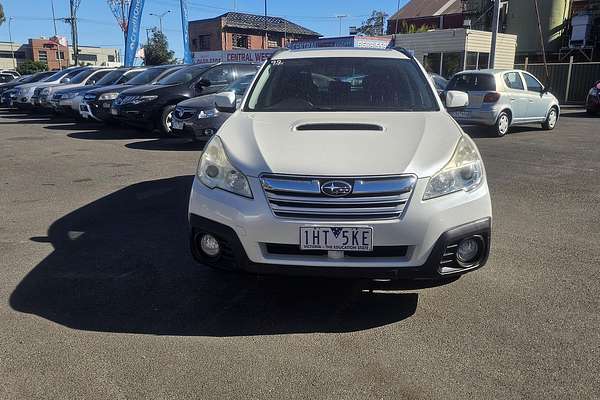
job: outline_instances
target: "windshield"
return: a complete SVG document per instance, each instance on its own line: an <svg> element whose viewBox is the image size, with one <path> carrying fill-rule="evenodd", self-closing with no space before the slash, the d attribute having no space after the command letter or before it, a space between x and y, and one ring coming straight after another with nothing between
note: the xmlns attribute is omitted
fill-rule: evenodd
<svg viewBox="0 0 600 400"><path fill-rule="evenodd" d="M139 70L131 71L123 74L115 83L116 84L123 84L129 81L135 77L139 75L145 71L146 70Z"/></svg>
<svg viewBox="0 0 600 400"><path fill-rule="evenodd" d="M165 68L150 68L143 71L138 75L128 81L128 84L133 85L142 85L150 83L162 73L164 72Z"/></svg>
<svg viewBox="0 0 600 400"><path fill-rule="evenodd" d="M224 89L224 91L229 92L235 92L236 95L243 95L254 78L254 74L250 74L238 79L233 82Z"/></svg>
<svg viewBox="0 0 600 400"><path fill-rule="evenodd" d="M447 90L453 90L466 92L473 91L496 91L496 85L494 75L484 74L458 74L451 79L447 86Z"/></svg>
<svg viewBox="0 0 600 400"><path fill-rule="evenodd" d="M438 109L434 96L426 78L413 60L365 57L332 57L327 58L287 59L270 61L263 70L250 95L246 110L253 111L301 112L306 111L433 111Z"/></svg>
<svg viewBox="0 0 600 400"><path fill-rule="evenodd" d="M74 84L78 84L81 83L92 74L98 70L92 69L88 69L86 70L81 71L73 77L69 76L68 77L72 80L68 83Z"/></svg>
<svg viewBox="0 0 600 400"><path fill-rule="evenodd" d="M96 85L109 85L114 83L127 71L125 70L115 70L110 72L96 82Z"/></svg>
<svg viewBox="0 0 600 400"><path fill-rule="evenodd" d="M52 72L39 72L41 73L37 73L31 76L27 79L27 82L35 82L42 81L55 74Z"/></svg>
<svg viewBox="0 0 600 400"><path fill-rule="evenodd" d="M199 77L207 68L207 66L188 66L190 67L183 68L171 74L166 77L160 79L157 84L161 85L165 85L182 84L188 83Z"/></svg>
<svg viewBox="0 0 600 400"><path fill-rule="evenodd" d="M58 80L62 78L68 74L73 74L74 72L78 73L82 71L80 69L74 70L69 69L65 69L65 70L58 71L42 80L42 82L50 82Z"/></svg>

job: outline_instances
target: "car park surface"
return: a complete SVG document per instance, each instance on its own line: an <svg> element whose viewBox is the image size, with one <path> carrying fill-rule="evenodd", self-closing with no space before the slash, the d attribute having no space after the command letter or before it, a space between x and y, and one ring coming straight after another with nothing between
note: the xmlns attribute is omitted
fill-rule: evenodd
<svg viewBox="0 0 600 400"><path fill-rule="evenodd" d="M596 399L598 393L599 293L600 235L599 227L600 145L597 120L581 110L563 110L562 121L553 132L536 126L518 126L502 140L474 127L465 128L478 145L485 163L494 207L493 250L486 268L438 288L422 288L383 283L224 275L196 265L188 252L186 223L187 197L202 147L186 140L154 138L145 132L0 110L0 208L3 220L0 230L0 399L67 398L266 398L513 399L517 398Z"/></svg>

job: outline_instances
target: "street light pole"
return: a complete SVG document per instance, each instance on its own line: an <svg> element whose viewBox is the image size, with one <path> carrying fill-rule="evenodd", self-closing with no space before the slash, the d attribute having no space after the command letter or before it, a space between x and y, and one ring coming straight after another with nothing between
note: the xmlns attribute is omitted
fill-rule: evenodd
<svg viewBox="0 0 600 400"><path fill-rule="evenodd" d="M267 48L268 38L268 34L267 15L267 0L264 0L264 34L263 45L263 49L265 49Z"/></svg>
<svg viewBox="0 0 600 400"><path fill-rule="evenodd" d="M499 26L500 10L500 0L494 0L493 17L492 31L491 50L489 60L489 68L495 68L496 58L496 54L497 38Z"/></svg>
<svg viewBox="0 0 600 400"><path fill-rule="evenodd" d="M159 18L159 20L160 32L163 33L163 31L162 18L166 15L172 11L170 10L168 10L160 14L151 13L148 15L154 16Z"/></svg>
<svg viewBox="0 0 600 400"><path fill-rule="evenodd" d="M342 36L342 19L347 17L347 15L343 14L339 14L341 15L336 15L336 19L337 17L339 21L339 36Z"/></svg>
<svg viewBox="0 0 600 400"><path fill-rule="evenodd" d="M9 38L12 56L13 64L13 69L17 70L16 69L16 62L13 45L12 38L11 27L11 23L14 17L10 16L12 17L9 17L8 29L9 31Z"/></svg>

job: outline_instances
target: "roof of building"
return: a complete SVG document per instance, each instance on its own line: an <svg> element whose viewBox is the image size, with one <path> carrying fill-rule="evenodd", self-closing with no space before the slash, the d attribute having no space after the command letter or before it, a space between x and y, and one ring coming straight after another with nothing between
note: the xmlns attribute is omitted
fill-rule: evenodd
<svg viewBox="0 0 600 400"><path fill-rule="evenodd" d="M435 16L462 13L462 5L461 0L412 0L393 15L389 19L409 19Z"/></svg>
<svg viewBox="0 0 600 400"><path fill-rule="evenodd" d="M222 19L224 27L247 29L264 30L265 26L265 16L252 14L233 12L228 12L217 17ZM277 32L311 36L322 36L321 34L296 24L280 17L266 16L267 30L273 32Z"/></svg>

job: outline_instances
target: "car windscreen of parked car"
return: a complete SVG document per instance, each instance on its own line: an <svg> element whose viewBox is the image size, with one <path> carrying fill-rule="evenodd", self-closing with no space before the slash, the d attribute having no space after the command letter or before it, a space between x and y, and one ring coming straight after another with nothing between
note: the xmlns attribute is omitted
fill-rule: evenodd
<svg viewBox="0 0 600 400"><path fill-rule="evenodd" d="M96 85L108 85L117 82L123 75L126 71L127 70L115 70L110 72L96 82Z"/></svg>
<svg viewBox="0 0 600 400"><path fill-rule="evenodd" d="M251 93L246 107L247 111L295 112L310 111L431 111L438 110L436 100L425 76L414 61L388 58L358 57L347 58L341 57L324 58L282 59L270 61L262 71Z"/></svg>
<svg viewBox="0 0 600 400"><path fill-rule="evenodd" d="M145 70L138 75L130 79L127 83L131 85L142 85L151 83L166 70L162 68L150 68ZM173 68L174 72L177 69Z"/></svg>
<svg viewBox="0 0 600 400"><path fill-rule="evenodd" d="M254 74L250 74L238 79L233 82L223 90L226 92L233 92L237 95L240 96L244 94L248 88L254 77Z"/></svg>
<svg viewBox="0 0 600 400"><path fill-rule="evenodd" d="M472 74L459 74L454 76L447 85L447 90L451 90L467 92L474 91L496 91L496 83L493 75L485 74L478 74L474 73Z"/></svg>
<svg viewBox="0 0 600 400"><path fill-rule="evenodd" d="M73 84L77 84L81 83L88 77L97 70L93 69L88 69L80 72L73 77L69 78L71 79L70 83Z"/></svg>
<svg viewBox="0 0 600 400"><path fill-rule="evenodd" d="M188 83L197 78L207 69L207 66L190 66L177 71L159 80L156 84L163 85L171 85L184 84Z"/></svg>

